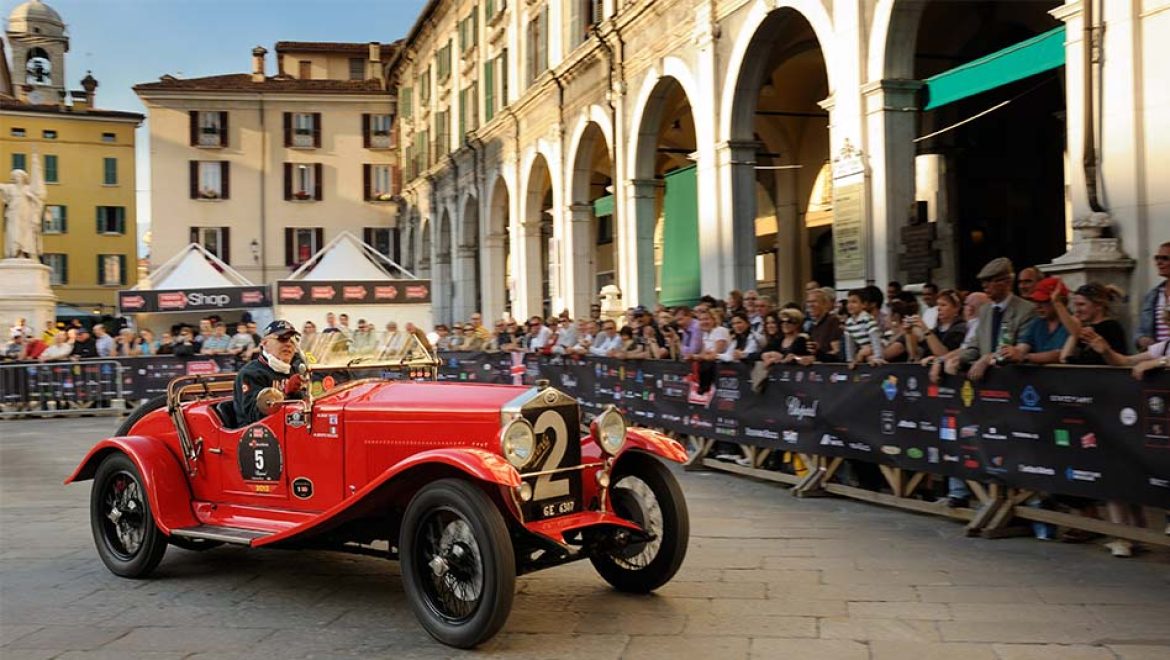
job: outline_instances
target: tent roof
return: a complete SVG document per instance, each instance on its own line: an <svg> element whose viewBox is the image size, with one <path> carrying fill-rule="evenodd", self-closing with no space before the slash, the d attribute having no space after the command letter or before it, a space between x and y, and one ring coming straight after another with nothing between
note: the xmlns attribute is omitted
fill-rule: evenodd
<svg viewBox="0 0 1170 660"><path fill-rule="evenodd" d="M288 280L319 281L334 281L338 280L361 281L379 281L389 279L417 279L413 274L349 232L343 231L291 275Z"/></svg>
<svg viewBox="0 0 1170 660"><path fill-rule="evenodd" d="M160 290L192 288L212 288L238 286L250 286L254 284L199 244L191 243L157 269L145 280L133 288Z"/></svg>

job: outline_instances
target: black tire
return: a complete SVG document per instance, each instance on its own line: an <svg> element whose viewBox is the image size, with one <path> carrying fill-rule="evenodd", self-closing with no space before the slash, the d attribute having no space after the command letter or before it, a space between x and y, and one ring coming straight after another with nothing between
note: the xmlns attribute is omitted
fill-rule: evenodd
<svg viewBox="0 0 1170 660"><path fill-rule="evenodd" d="M201 552L213 549L222 546L224 542L174 536L170 536L168 540L170 544L185 550L196 552Z"/></svg>
<svg viewBox="0 0 1170 660"><path fill-rule="evenodd" d="M150 413L166 406L167 400L166 395L160 395L145 401L135 408L131 413L119 426L115 433L115 437L119 437L130 435L133 429L134 425Z"/></svg>
<svg viewBox="0 0 1170 660"><path fill-rule="evenodd" d="M167 547L167 538L155 525L141 475L129 457L119 451L107 456L97 469L91 493L91 528L99 556L110 571L119 576L130 578L145 578L154 570L162 559Z"/></svg>
<svg viewBox="0 0 1170 660"><path fill-rule="evenodd" d="M682 491L672 473L658 460L648 455L638 454L624 457L611 477L610 500L612 509L617 515L637 523L658 536L650 542L632 543L619 551L597 552L590 556L591 562L602 578L618 590L633 593L648 593L664 585L677 573L685 557L689 540L689 515Z"/></svg>
<svg viewBox="0 0 1170 660"><path fill-rule="evenodd" d="M438 641L457 648L472 648L493 637L507 620L512 606L516 574L514 553L505 521L497 506L475 485L459 479L443 479L426 486L409 503L402 521L399 550L404 587L413 610L425 630Z"/></svg>

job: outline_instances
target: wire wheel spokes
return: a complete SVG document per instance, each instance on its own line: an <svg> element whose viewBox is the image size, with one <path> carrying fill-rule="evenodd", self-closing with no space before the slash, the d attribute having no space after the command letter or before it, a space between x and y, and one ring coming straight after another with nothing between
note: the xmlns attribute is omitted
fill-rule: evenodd
<svg viewBox="0 0 1170 660"><path fill-rule="evenodd" d="M111 551L120 558L126 560L133 558L142 547L146 531L146 506L139 481L132 475L124 471L119 471L108 478L103 499L102 515L106 541Z"/></svg>
<svg viewBox="0 0 1170 660"><path fill-rule="evenodd" d="M648 566L657 556L661 545L665 526L662 508L656 495L646 482L635 476L626 476L617 482L613 487L623 489L626 496L622 498L623 506L637 507L638 511L617 511L622 516L640 523L645 531L652 536L651 540L631 544L621 552L612 555L615 563L628 570L639 570Z"/></svg>
<svg viewBox="0 0 1170 660"><path fill-rule="evenodd" d="M433 612L450 623L466 622L476 611L484 592L484 569L481 551L468 522L454 510L440 509L428 513L421 526L421 535L416 544L415 556L418 565L428 569L423 581L423 589L428 605Z"/></svg>

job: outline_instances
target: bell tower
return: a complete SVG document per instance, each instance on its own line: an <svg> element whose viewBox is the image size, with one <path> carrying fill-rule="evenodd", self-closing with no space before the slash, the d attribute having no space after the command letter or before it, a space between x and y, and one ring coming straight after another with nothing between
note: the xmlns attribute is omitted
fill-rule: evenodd
<svg viewBox="0 0 1170 660"><path fill-rule="evenodd" d="M12 78L14 89L31 103L46 104L58 104L63 102L65 91L65 54L69 49L69 41L64 22L56 11L40 0L30 0L17 6L8 16L7 35L12 51Z"/></svg>

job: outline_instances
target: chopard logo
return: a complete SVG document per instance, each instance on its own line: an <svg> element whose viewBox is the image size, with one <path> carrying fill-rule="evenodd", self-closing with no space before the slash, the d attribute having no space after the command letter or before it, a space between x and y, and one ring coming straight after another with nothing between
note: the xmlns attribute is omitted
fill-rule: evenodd
<svg viewBox="0 0 1170 660"><path fill-rule="evenodd" d="M809 405L805 405L798 397L790 396L786 399L787 411L788 416L797 418L801 420L815 418L817 415L817 410L819 405L819 401L814 401Z"/></svg>

